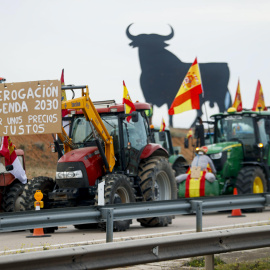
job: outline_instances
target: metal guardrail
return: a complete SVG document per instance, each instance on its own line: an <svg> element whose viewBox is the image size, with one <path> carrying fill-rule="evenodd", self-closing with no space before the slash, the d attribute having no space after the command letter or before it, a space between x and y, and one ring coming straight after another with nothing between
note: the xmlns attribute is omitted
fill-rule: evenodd
<svg viewBox="0 0 270 270"><path fill-rule="evenodd" d="M19 270L29 270L35 269L43 270L52 269L56 270L69 269L104 269L127 266L191 257L217 254L235 251L266 247L270 247L270 225L265 226L246 228L196 233L185 235L178 235L138 240L132 240L120 242L92 245L67 248L56 250L50 250L12 255L0 256L0 269Z"/></svg>
<svg viewBox="0 0 270 270"><path fill-rule="evenodd" d="M214 197L203 197L163 201L149 202L144 202L125 204L119 204L99 206L64 208L46 209L39 211L32 211L8 213L0 214L0 232L4 232L29 229L81 224L91 223L106 222L107 227L106 232L107 242L112 242L113 232L113 221L120 220L143 218L161 216L179 215L196 213L196 221L197 231L202 231L202 212L212 212L236 209L263 208L270 204L270 194L266 193L260 194L234 195L230 195Z"/></svg>

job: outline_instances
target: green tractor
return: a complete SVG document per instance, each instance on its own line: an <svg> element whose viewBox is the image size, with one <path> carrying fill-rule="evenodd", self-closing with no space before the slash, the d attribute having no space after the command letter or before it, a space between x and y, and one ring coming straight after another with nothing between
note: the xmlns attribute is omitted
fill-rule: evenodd
<svg viewBox="0 0 270 270"><path fill-rule="evenodd" d="M205 183L205 189L207 192L208 186L217 185L216 191L210 194L205 191L205 196L212 195L220 195L233 194L234 188L237 188L238 194L244 194L270 192L270 173L269 169L270 163L270 149L269 145L270 135L270 112L264 111L247 111L237 112L232 107L225 113L219 113L211 116L214 126L214 132L213 137L214 143L207 145L208 150L207 155L212 159L217 171L216 178L216 182L212 183ZM178 196L183 197L185 187L185 183L181 183ZM180 192L181 187L182 191Z"/></svg>

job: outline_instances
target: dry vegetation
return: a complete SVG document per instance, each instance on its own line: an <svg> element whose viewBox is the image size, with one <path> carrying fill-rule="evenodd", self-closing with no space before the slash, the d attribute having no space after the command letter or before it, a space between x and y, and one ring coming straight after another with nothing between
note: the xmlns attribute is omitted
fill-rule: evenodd
<svg viewBox="0 0 270 270"><path fill-rule="evenodd" d="M46 176L54 178L55 176L57 161L58 156L57 153L52 153L51 150L50 144L54 142L51 134L46 134L44 135L37 135L15 136L11 136L11 139L16 148L23 149L25 154L25 161L27 178L30 179L37 176Z"/></svg>

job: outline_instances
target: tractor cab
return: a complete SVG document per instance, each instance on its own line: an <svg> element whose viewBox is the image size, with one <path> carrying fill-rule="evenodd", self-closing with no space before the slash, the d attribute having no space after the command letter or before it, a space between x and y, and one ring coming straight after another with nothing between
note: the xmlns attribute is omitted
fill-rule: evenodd
<svg viewBox="0 0 270 270"><path fill-rule="evenodd" d="M243 161L257 161L264 162L264 157L268 151L269 136L270 134L269 129L270 117L269 113L265 113L251 112L246 111L246 112L226 114L218 114L211 117L215 119L214 143L219 145L223 145L228 148L235 147L240 148L243 153ZM215 147L209 147L213 153Z"/></svg>
<svg viewBox="0 0 270 270"><path fill-rule="evenodd" d="M151 142L149 126L145 114L144 109L140 110L139 107L148 108L149 105L145 103L137 103L134 105L138 108L128 120L124 115L124 109L123 104L117 104L112 100L108 106L104 106L94 104L109 134L113 137L113 141L115 157L115 171L128 171L130 175L137 173L138 161L142 152L146 146ZM74 144L81 148L92 146L96 144L95 139L98 137L101 143L102 140L94 128L91 122L87 121L87 120L82 113L78 112L72 117L70 135Z"/></svg>

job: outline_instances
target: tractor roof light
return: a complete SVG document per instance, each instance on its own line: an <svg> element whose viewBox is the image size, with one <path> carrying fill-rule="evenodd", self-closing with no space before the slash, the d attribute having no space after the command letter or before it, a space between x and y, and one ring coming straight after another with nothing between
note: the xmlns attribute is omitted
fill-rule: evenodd
<svg viewBox="0 0 270 270"><path fill-rule="evenodd" d="M231 107L226 111L229 113L235 113L236 112L236 108L232 107Z"/></svg>

